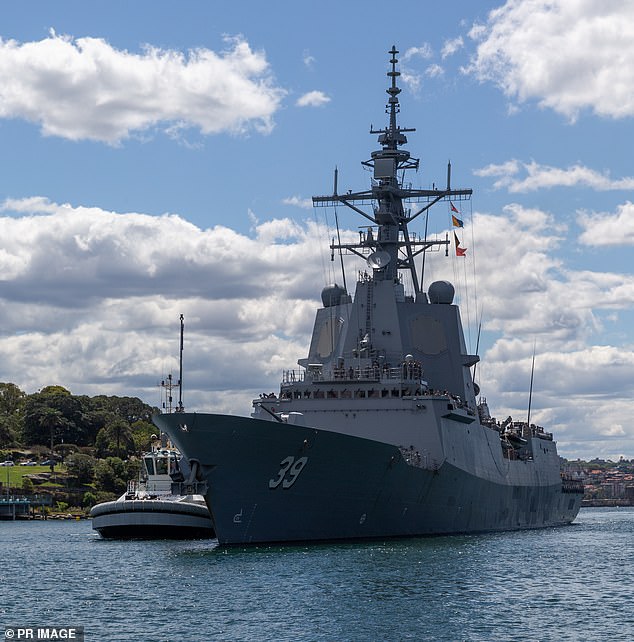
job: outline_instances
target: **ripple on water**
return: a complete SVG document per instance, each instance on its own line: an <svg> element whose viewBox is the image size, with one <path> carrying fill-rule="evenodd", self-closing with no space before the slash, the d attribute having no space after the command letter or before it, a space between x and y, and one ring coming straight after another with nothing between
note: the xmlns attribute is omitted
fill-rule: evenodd
<svg viewBox="0 0 634 642"><path fill-rule="evenodd" d="M575 526L526 532L330 545L222 549L215 540L181 541L104 541L92 532L89 522L20 522L0 524L4 560L0 568L0 620L7 624L84 624L88 640L399 640L523 640L634 639L634 620L631 607L634 593L634 509L583 509Z"/></svg>

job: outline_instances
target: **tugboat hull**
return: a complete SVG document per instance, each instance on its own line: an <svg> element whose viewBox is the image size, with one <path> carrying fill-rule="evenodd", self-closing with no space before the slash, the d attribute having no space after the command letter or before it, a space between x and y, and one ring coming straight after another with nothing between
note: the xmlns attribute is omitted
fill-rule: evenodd
<svg viewBox="0 0 634 642"><path fill-rule="evenodd" d="M184 501L156 499L146 500L123 500L101 503L91 509L92 526L102 537L122 539L130 538L147 539L192 539L213 537L214 533L208 510L205 506Z"/></svg>

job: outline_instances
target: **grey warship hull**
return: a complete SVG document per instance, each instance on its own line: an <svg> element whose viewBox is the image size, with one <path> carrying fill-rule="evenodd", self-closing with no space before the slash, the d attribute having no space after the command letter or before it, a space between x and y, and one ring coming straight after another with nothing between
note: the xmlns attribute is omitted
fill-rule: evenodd
<svg viewBox="0 0 634 642"><path fill-rule="evenodd" d="M278 394L263 394L253 402L251 417L176 412L157 416L154 420L191 462L192 474L173 492L204 494L220 544L233 544L397 537L534 528L567 524L576 517L584 491L579 482L561 479L559 457L552 435L529 421L497 420L491 416L475 375L480 356L468 350L452 283L437 280L425 288L426 253L443 248L448 259L452 226L463 227L461 208L471 199L471 189L453 189L449 164L446 188L416 189L403 179L408 170L418 170L419 162L403 147L411 130L398 125L397 49L391 48L386 128L375 130L380 146L363 165L373 171L370 190L338 192L336 170L333 195L312 197L314 207L345 207L364 217L357 241L331 243L331 260L338 251L343 286L331 282L322 291L307 357L298 360L299 370L285 370ZM348 293L345 258L364 259L366 268L358 271L354 297ZM427 224L432 206L446 203L445 227L433 237ZM455 261L466 261L468 256L454 230ZM424 221L423 232L409 229L414 220ZM455 275L465 271L464 264L455 265Z"/></svg>
<svg viewBox="0 0 634 642"><path fill-rule="evenodd" d="M482 459L475 455L469 470L463 462L444 461L438 467L426 468L409 463L399 447L373 440L308 427L271 425L268 421L223 415L185 413L158 416L155 420L161 429L169 433L183 452L195 453L202 475L208 487L205 495L219 543L227 545L256 543L399 537L539 528L570 523L579 511L582 493L568 491L558 476L548 475L548 464L496 458L492 453L497 443L488 444L487 428L479 427ZM306 462L294 478L291 464L304 458ZM448 430L467 430L461 426L448 426ZM281 483L272 489L281 474ZM290 466L283 462L292 458Z"/></svg>

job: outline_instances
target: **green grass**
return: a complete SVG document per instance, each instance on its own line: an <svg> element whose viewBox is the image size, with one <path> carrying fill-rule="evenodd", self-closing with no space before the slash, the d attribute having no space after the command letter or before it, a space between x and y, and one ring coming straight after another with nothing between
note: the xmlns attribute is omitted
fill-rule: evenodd
<svg viewBox="0 0 634 642"><path fill-rule="evenodd" d="M50 466L24 466L14 465L16 466L0 467L0 483L2 483L4 488L8 483L10 487L17 488L22 488L23 475L35 474L44 472L46 473L50 472ZM57 464L54 468L55 473L66 472L66 465Z"/></svg>

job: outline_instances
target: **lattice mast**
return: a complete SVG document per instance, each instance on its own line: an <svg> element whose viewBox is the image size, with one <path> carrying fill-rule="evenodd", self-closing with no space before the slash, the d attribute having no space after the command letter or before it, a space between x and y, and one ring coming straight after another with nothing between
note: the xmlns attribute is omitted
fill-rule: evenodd
<svg viewBox="0 0 634 642"><path fill-rule="evenodd" d="M404 132L414 132L414 128L399 127L396 115L401 111L398 96L401 91L396 82L401 73L396 68L398 51L394 45L389 52L391 69L387 74L391 81L387 91L389 96L386 112L389 116L389 125L383 129L370 128L370 134L377 134L381 149L371 153L371 159L361 163L373 170L373 178L370 190L337 194L337 179L331 196L313 196L313 206L334 206L341 203L368 219L377 230L376 235L370 232L360 238L360 242L351 244L331 243L330 250L343 250L365 258L370 251L374 280L387 279L397 281L399 270L409 271L416 297L422 292L415 266L415 257L434 245L448 245L449 240L433 240L411 238L408 227L413 220L431 208L437 202L450 198L457 201L470 199L472 189L451 189L451 164L447 170L447 184L445 189L413 189L404 184L405 170L418 170L420 160L412 157L408 151L400 147L408 142ZM404 205L405 200L409 203L425 203L412 214ZM366 212L359 206L372 205L371 213Z"/></svg>

